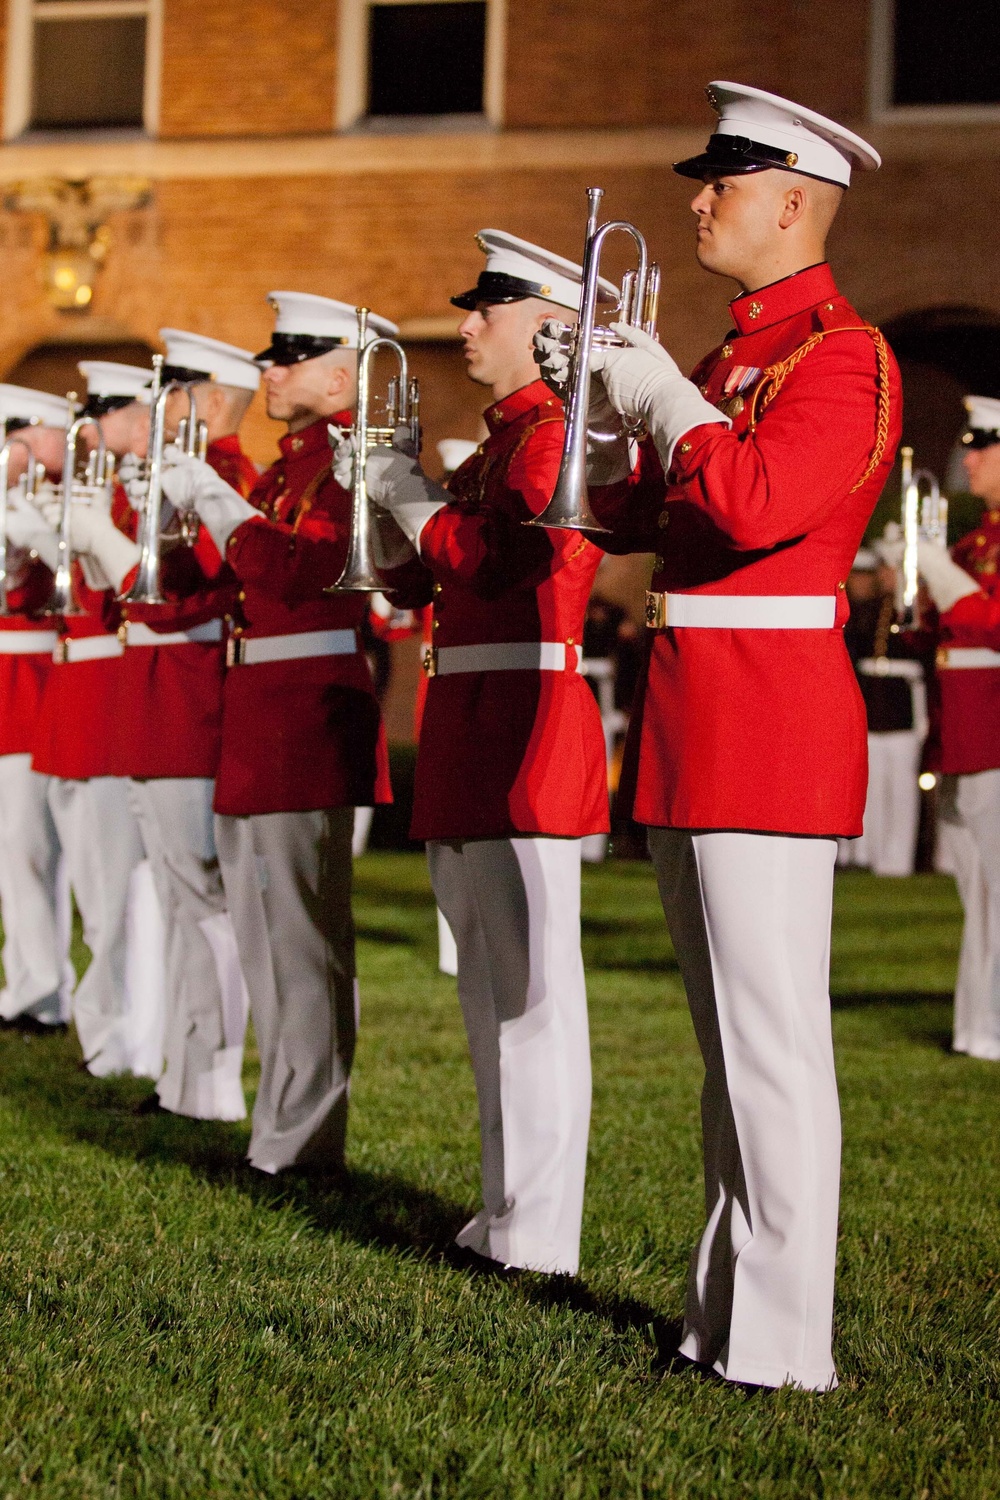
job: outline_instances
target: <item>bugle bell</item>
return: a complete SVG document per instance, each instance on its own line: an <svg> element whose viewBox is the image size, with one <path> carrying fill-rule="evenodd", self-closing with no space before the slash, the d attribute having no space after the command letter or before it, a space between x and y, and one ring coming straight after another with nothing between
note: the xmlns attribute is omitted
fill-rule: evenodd
<svg viewBox="0 0 1000 1500"><path fill-rule="evenodd" d="M586 467L592 351L594 346L625 347L625 342L607 328L596 324L601 252L610 233L625 232L635 241L638 264L623 277L617 320L655 337L660 283L660 267L649 262L646 240L637 227L626 221L609 221L598 227L597 219L603 188L587 188L589 210L582 267L582 295L579 319L570 336L568 378L565 399L565 434L561 462L552 497L543 512L525 524L598 533L606 531L592 511L588 498Z"/></svg>
<svg viewBox="0 0 1000 1500"><path fill-rule="evenodd" d="M325 592L362 592L385 591L386 587L374 562L372 545L374 523L367 489L366 466L369 453L377 445L391 445L398 426L406 426L416 450L420 442L418 381L409 376L406 354L401 344L389 337L378 337L366 342L369 309L361 306L358 311L357 411L355 422L348 432L354 443L350 540L345 565L337 581ZM375 354L382 349L392 351L398 363L398 373L390 379L385 400L385 422L381 426L371 421L371 367ZM344 430L331 425L329 431L331 447L343 440Z"/></svg>
<svg viewBox="0 0 1000 1500"><path fill-rule="evenodd" d="M901 469L901 522L903 541L903 559L897 577L896 611L898 624L906 628L918 628L920 624L918 542L922 540L947 548L948 498L942 494L936 476L928 469L913 469L913 448L903 445L900 449Z"/></svg>

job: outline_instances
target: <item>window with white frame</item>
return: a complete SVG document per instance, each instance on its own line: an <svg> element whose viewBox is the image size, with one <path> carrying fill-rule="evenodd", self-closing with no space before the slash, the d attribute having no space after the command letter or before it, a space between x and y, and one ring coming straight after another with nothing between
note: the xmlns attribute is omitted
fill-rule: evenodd
<svg viewBox="0 0 1000 1500"><path fill-rule="evenodd" d="M493 124L502 123L503 25L505 0L341 0L341 29L338 71L337 128L426 128L442 121L486 121Z"/></svg>
<svg viewBox="0 0 1000 1500"><path fill-rule="evenodd" d="M29 130L62 132L114 128L135 128L155 132L158 109L162 0L9 0L4 130L4 138L9 140Z"/></svg>
<svg viewBox="0 0 1000 1500"><path fill-rule="evenodd" d="M950 0L946 6L939 0L874 0L871 92L873 116L904 119L953 120L1000 117L1000 7L995 0Z"/></svg>

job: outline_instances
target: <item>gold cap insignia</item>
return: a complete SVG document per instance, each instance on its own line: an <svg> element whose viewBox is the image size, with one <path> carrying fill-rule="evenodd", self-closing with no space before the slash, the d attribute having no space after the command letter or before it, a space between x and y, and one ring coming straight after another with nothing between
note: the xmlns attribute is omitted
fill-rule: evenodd
<svg viewBox="0 0 1000 1500"><path fill-rule="evenodd" d="M790 168L794 167L798 161L798 154L794 152L789 152L786 156L786 166Z"/></svg>

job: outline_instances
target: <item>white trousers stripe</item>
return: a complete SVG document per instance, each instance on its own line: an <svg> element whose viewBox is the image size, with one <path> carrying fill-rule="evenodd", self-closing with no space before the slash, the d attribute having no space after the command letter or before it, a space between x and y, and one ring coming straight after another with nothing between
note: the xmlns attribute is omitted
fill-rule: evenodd
<svg viewBox="0 0 1000 1500"><path fill-rule="evenodd" d="M840 1123L831 1034L828 974L835 841L725 832L698 833L652 828L648 834L663 905L679 962L706 1071L702 1099L707 1226L691 1262L682 1352L732 1380L824 1390L836 1385L831 1339L839 1187Z"/></svg>
<svg viewBox="0 0 1000 1500"><path fill-rule="evenodd" d="M458 1243L500 1262L547 1272L576 1273L578 1266L591 1094L591 1079L585 981L580 946L580 842L543 837L428 844L428 858L436 899L455 937L458 959L458 987L476 1080L481 1130L483 1208L458 1236Z"/></svg>

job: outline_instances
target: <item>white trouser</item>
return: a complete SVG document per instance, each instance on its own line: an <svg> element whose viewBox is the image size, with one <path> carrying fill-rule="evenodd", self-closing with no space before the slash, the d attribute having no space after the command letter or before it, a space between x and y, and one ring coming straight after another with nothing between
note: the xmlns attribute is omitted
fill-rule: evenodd
<svg viewBox="0 0 1000 1500"><path fill-rule="evenodd" d="M918 778L922 739L916 729L868 734L869 776L862 836L853 842L850 855L840 862L866 866L879 876L906 876L914 872L920 809Z"/></svg>
<svg viewBox="0 0 1000 1500"><path fill-rule="evenodd" d="M206 778L162 778L129 782L129 798L152 870L165 927L166 976L165 1019L162 1043L164 1069L156 1090L162 1106L173 1112L201 1119L237 1120L245 1118L246 1108L241 1079L248 999L240 968L234 932L228 915L215 843L213 806L214 782Z"/></svg>
<svg viewBox="0 0 1000 1500"><path fill-rule="evenodd" d="M835 840L651 828L648 842L706 1070L701 1102L707 1224L690 1266L682 1353L730 1379L772 1387L788 1383L820 1392L836 1385L831 1342L839 1190L840 1122L830 1024L829 959Z"/></svg>
<svg viewBox="0 0 1000 1500"><path fill-rule="evenodd" d="M329 810L216 817L216 840L225 893L247 986L261 1066L248 1158L255 1167L270 1174L294 1166L335 1169L342 1164L347 1121L349 1079L356 1039L358 1001L351 902L353 807Z"/></svg>
<svg viewBox="0 0 1000 1500"><path fill-rule="evenodd" d="M456 1242L496 1261L545 1272L576 1274L578 1264L591 1098L591 1077L585 980L580 945L580 841L539 837L427 844L433 892L457 942L459 993L476 1081L481 1129L483 1207L458 1236Z"/></svg>
<svg viewBox="0 0 1000 1500"><path fill-rule="evenodd" d="M129 971L138 972L135 963L129 963L129 902L136 889L135 873L143 860L142 842L128 803L127 781L120 777L97 777L86 780L67 780L49 777L48 801L66 859L70 881L83 922L84 936L92 959L74 994L73 1015L88 1070L97 1076L132 1071L136 1061L136 1026L148 1008L144 997L129 992ZM132 923L132 939L143 946L157 938L144 924ZM156 974L156 961L149 966Z"/></svg>
<svg viewBox="0 0 1000 1500"><path fill-rule="evenodd" d="M940 838L956 880L964 911L964 925L955 994L953 1050L986 1060L1000 1060L1000 770L990 770L971 775L943 778L940 808Z"/></svg>
<svg viewBox="0 0 1000 1500"><path fill-rule="evenodd" d="M26 1015L46 1025L68 1020L75 977L69 958L71 915L68 882L56 830L48 804L48 778L32 773L30 753L0 756L0 896L4 931L3 964L7 983L0 996L0 1019L9 1020Z"/></svg>

